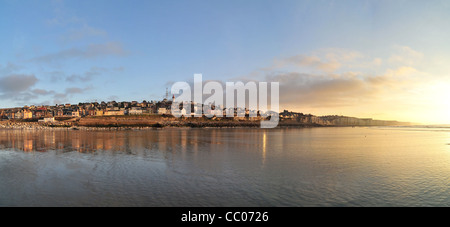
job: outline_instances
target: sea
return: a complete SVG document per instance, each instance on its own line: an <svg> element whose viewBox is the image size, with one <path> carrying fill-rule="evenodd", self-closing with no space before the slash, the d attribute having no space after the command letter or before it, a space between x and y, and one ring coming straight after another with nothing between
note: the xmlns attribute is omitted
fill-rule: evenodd
<svg viewBox="0 0 450 227"><path fill-rule="evenodd" d="M264 129L252 128L171 128L140 130L109 130L105 131L65 130L0 130L0 206L134 206L157 207L323 207L372 206L450 206L450 126L421 126L417 127L332 127Z"/></svg>

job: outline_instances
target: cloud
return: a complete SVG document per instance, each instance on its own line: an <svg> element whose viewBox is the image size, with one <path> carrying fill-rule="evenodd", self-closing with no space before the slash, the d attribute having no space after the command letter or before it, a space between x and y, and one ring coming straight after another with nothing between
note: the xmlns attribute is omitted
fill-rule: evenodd
<svg viewBox="0 0 450 227"><path fill-rule="evenodd" d="M35 86L38 80L34 75L18 74L14 74L6 76L0 78L0 100L11 100L20 106L20 105L29 105L25 103L36 98L38 95L31 92L30 93L30 89Z"/></svg>
<svg viewBox="0 0 450 227"><path fill-rule="evenodd" d="M428 74L417 69L416 65L409 65L399 62L395 64L389 64L387 58L382 58L375 56L365 56L357 51L338 49L323 49L307 54L300 54L290 57L276 59L274 64L261 71L252 73L243 77L236 77L231 81L241 81L245 82L252 81L279 82L280 107L301 112L309 112L315 114L341 114L343 110L353 116L368 116L373 111L388 113L393 109L407 106L415 103L410 101L412 95L420 97L423 84L430 82L431 78ZM394 49L394 53L404 57L420 58L424 55L410 48L403 47Z"/></svg>
<svg viewBox="0 0 450 227"><path fill-rule="evenodd" d="M377 89L370 85L372 82L368 80L359 78L355 76L351 77L345 76L341 76L338 78L332 78L328 76L294 72L288 72L290 73L285 73L268 76L266 78L267 81L276 81L280 82L280 98L281 104L294 106L321 107L330 107L355 105L355 104L359 99L371 97Z"/></svg>
<svg viewBox="0 0 450 227"><path fill-rule="evenodd" d="M10 74L19 70L23 68L22 67L18 65L17 65L9 62L4 66L0 64L0 75L5 75Z"/></svg>
<svg viewBox="0 0 450 227"><path fill-rule="evenodd" d="M14 74L12 75L11 75L0 78L0 91L4 93L17 93L21 92L26 91L33 86L38 82L38 79L33 75L18 74Z"/></svg>
<svg viewBox="0 0 450 227"><path fill-rule="evenodd" d="M77 87L69 87L64 90L64 93L54 93L53 91L54 96L52 96L56 99L62 99L68 97L70 95L76 94L80 94L92 89L92 87L81 88Z"/></svg>
<svg viewBox="0 0 450 227"><path fill-rule="evenodd" d="M109 42L104 44L92 44L85 47L79 48L74 48L63 50L58 52L37 57L30 60L32 61L42 63L49 63L62 60L73 59L91 59L109 56L125 56L127 53L123 48L121 44L116 42Z"/></svg>
<svg viewBox="0 0 450 227"><path fill-rule="evenodd" d="M384 73L376 75L354 72L347 72L339 74L324 74L320 75L294 72L276 74L266 77L267 81L280 81L280 99L282 104L286 104L294 106L321 108L334 107L355 107L381 100L387 97L391 97L395 94L404 94L409 90L422 85L424 81L423 73L412 67L400 67L393 69L387 69Z"/></svg>
<svg viewBox="0 0 450 227"><path fill-rule="evenodd" d="M93 78L89 76L82 76L75 74L73 75L72 75L66 78L66 81L70 82L83 81L89 81Z"/></svg>
<svg viewBox="0 0 450 227"><path fill-rule="evenodd" d="M388 69L386 73L386 76L390 76L395 77L393 76L399 77L406 76L410 76L410 75L415 73L419 71L418 70L412 67L407 66L403 66L396 69Z"/></svg>
<svg viewBox="0 0 450 227"><path fill-rule="evenodd" d="M30 105L31 101L38 99L43 96L54 94L54 91L50 91L38 88L34 89L32 88L40 81L35 75L31 74L19 74L11 74L6 76L0 77L0 100L11 100L18 106ZM21 68L9 63L6 68L17 69Z"/></svg>
<svg viewBox="0 0 450 227"><path fill-rule="evenodd" d="M265 68L266 71L270 71L275 69L279 69L293 67L304 70L310 70L327 73L332 73L363 57L363 56L360 52L345 49L335 48L327 48L312 52L306 55L302 54L290 57L280 59L276 59L274 65L268 68Z"/></svg>
<svg viewBox="0 0 450 227"><path fill-rule="evenodd" d="M92 87L78 88L80 87L69 87L64 90L64 93L53 93L53 103L58 104L60 104L68 102L70 97L75 94L81 94L92 89Z"/></svg>
<svg viewBox="0 0 450 227"><path fill-rule="evenodd" d="M409 66L413 65L418 62L422 60L424 55L422 53L415 50L410 47L406 46L397 46L393 48L397 51L392 55L390 57L388 60L389 63L394 64L401 64Z"/></svg>
<svg viewBox="0 0 450 227"><path fill-rule="evenodd" d="M62 37L63 40L69 42L78 41L86 38L93 37L103 37L107 35L107 32L104 30L92 27L86 24L84 24L81 28L71 29L64 35Z"/></svg>
<svg viewBox="0 0 450 227"><path fill-rule="evenodd" d="M257 81L280 82L280 108L287 108L296 111L305 111L313 113L340 114L342 110L346 110L355 116L362 113L366 114L376 110L385 113L389 113L389 108L402 107L415 103L406 100L411 100L411 96L420 96L424 84L431 83L433 77L428 74L417 69L418 63L417 59L423 58L423 54L408 47L401 47L393 48L393 53L403 60L393 63L388 58L382 58L375 56L365 56L356 51L337 49L324 49L306 54L300 54L290 57L276 59L274 64L257 73L253 73L246 77L234 78L235 81Z"/></svg>
<svg viewBox="0 0 450 227"><path fill-rule="evenodd" d="M309 67L317 69L324 72L333 72L340 68L341 64L335 60L323 62L319 57L315 56L311 56L297 55L298 56L291 57L283 60L282 65L292 65L300 67Z"/></svg>
<svg viewBox="0 0 450 227"><path fill-rule="evenodd" d="M63 93L55 93L53 97L56 99L66 99L67 98L67 94ZM57 103L59 102L54 102Z"/></svg>
<svg viewBox="0 0 450 227"><path fill-rule="evenodd" d="M344 63L353 62L356 60L363 58L364 56L363 54L357 51L347 49L339 48L324 48L313 52L314 55L322 56L322 58L326 59L329 61L335 61Z"/></svg>
<svg viewBox="0 0 450 227"><path fill-rule="evenodd" d="M97 76L99 76L105 73L120 73L124 71L125 70L124 67L107 68L101 67L91 67L89 70L84 73L80 75L78 74L74 74L68 77L66 77L66 81L71 82L88 82L95 78Z"/></svg>
<svg viewBox="0 0 450 227"><path fill-rule="evenodd" d="M383 64L383 60L380 58L374 58L372 62L371 62L373 66L381 66Z"/></svg>
<svg viewBox="0 0 450 227"><path fill-rule="evenodd" d="M78 75L76 74L70 76L66 78L66 81L71 82L77 82L75 81L86 82L91 81L94 77L102 74L103 73L111 71L106 68L98 67L91 67L91 69L86 72L82 75ZM113 71L115 71L114 68Z"/></svg>
<svg viewBox="0 0 450 227"><path fill-rule="evenodd" d="M57 82L61 80L65 77L65 73L62 71L53 71L46 73L51 78L49 78L51 82Z"/></svg>
<svg viewBox="0 0 450 227"><path fill-rule="evenodd" d="M83 23L85 22L85 20L78 17L74 16L69 17L61 15L58 15L54 17L46 20L45 19L45 24L48 26L66 26L70 24L74 24Z"/></svg>
<svg viewBox="0 0 450 227"><path fill-rule="evenodd" d="M73 15L71 15L65 6L65 2L62 0L51 0L51 4L53 8L53 17L44 21L46 25L51 26L66 26L70 24L76 24L85 23L85 20Z"/></svg>
<svg viewBox="0 0 450 227"><path fill-rule="evenodd" d="M46 25L52 27L59 27L59 29L64 29L65 33L61 36L61 40L65 42L73 42L82 40L87 38L98 37L103 37L107 36L107 32L105 30L93 27L89 25L86 19L78 17L77 15L73 15L72 12L65 7L65 1L52 1L53 11L53 17L44 21Z"/></svg>
<svg viewBox="0 0 450 227"><path fill-rule="evenodd" d="M80 94L85 92L86 91L92 89L89 87L85 88L71 87L70 88L66 88L65 91L65 92L67 95L74 94Z"/></svg>
<svg viewBox="0 0 450 227"><path fill-rule="evenodd" d="M0 95L0 99L3 100L12 100L17 103L19 103L18 106L20 106L29 105L29 101L35 98L35 95L32 94L28 92L22 92L20 93L14 93L13 95L9 93L5 93Z"/></svg>
<svg viewBox="0 0 450 227"><path fill-rule="evenodd" d="M50 91L43 89L35 89L31 91L33 94L38 95L48 95L56 93L54 91Z"/></svg>

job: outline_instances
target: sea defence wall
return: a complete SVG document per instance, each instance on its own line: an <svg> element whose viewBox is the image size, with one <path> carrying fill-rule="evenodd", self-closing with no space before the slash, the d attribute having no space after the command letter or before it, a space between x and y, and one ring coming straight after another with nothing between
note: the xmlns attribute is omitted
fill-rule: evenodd
<svg viewBox="0 0 450 227"><path fill-rule="evenodd" d="M205 117L201 118L178 118L168 115L142 115L140 116L113 116L91 117L82 118L74 125L78 126L93 127L164 127L168 126L175 127L240 127L238 126L247 127L260 127L260 121L245 119L223 118L214 118L210 119Z"/></svg>
<svg viewBox="0 0 450 227"><path fill-rule="evenodd" d="M247 118L243 117L239 118L208 118L204 117L200 118L176 118L170 115L127 115L123 116L90 116L81 118L57 119L53 122L43 123L16 120L0 121L0 128L36 129L47 128L66 128L77 127L100 128L108 128L112 127L116 128L163 127L260 127L261 123L261 118ZM293 118L281 118L278 125L282 127L319 127L323 126L328 127L337 126L341 127L350 126L401 126L410 125L409 123L393 121L385 121L337 116L331 116L319 117L310 115Z"/></svg>
<svg viewBox="0 0 450 227"><path fill-rule="evenodd" d="M141 127L150 126L154 126L160 122L164 122L167 118L160 116L104 116L100 117L86 117L82 118L74 124L78 126L95 127L136 127L143 126Z"/></svg>

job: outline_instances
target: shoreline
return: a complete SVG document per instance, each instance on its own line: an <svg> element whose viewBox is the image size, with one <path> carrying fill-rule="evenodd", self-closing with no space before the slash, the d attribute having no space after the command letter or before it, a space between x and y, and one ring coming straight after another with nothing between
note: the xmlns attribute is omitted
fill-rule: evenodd
<svg viewBox="0 0 450 227"><path fill-rule="evenodd" d="M16 120L10 120L0 121L0 129L47 130L77 130L92 131L97 130L101 131L110 130L142 130L168 128L260 128L261 124L261 118L238 118L208 118L204 117L200 118L178 118L168 115L143 115L141 116L103 116L101 117L95 116L79 118L64 118L54 119L50 122L38 122L38 119ZM341 123L335 124L331 122L323 122L303 121L300 119L285 119L281 118L276 128L302 128L325 127L359 127L394 126L402 126L401 122L395 122L398 124L382 124L381 121L374 121L379 123L363 124L345 124Z"/></svg>
<svg viewBox="0 0 450 227"><path fill-rule="evenodd" d="M110 125L112 124L104 125L100 124L87 126L79 125L74 122L57 122L56 124L52 124L32 122L25 122L5 121L0 123L0 130L70 130L77 131L75 130L84 131L116 131L139 130L171 129L178 128L193 129L197 128L201 129L212 128L249 128L260 129L260 122L186 122L180 122L150 123L146 125ZM308 128L331 127L381 127L379 126L363 126L341 125L331 125L309 124L298 123L294 124L291 122L280 122L276 128Z"/></svg>
<svg viewBox="0 0 450 227"><path fill-rule="evenodd" d="M0 130L4 129L7 130L72 130L93 131L97 130L102 131L111 130L109 131L128 130L147 130L152 129L175 128L260 128L260 121L242 121L238 122L228 121L186 121L140 122L139 123L126 121L124 122L97 122L94 124L81 124L77 121L67 122L44 123L20 121L2 121L0 124ZM326 125L310 124L301 124L283 123L281 122L276 128L294 127L299 128L326 127Z"/></svg>
<svg viewBox="0 0 450 227"><path fill-rule="evenodd" d="M261 128L261 120L268 120L260 116L256 117L216 117L208 118L205 116L197 118L185 117L177 118L171 115L164 114L162 115L125 115L103 116L95 116L73 117L68 116L48 118L41 119L37 118L23 119L13 119L0 121L0 129L46 130L80 130L89 131L98 130L102 131L109 130L142 130L166 128ZM289 127L294 128L333 127L361 127L384 126L402 126L411 125L410 123L394 121L386 121L367 119L361 119L335 116L315 117L311 115L303 115L295 117L280 117L277 128L285 128Z"/></svg>

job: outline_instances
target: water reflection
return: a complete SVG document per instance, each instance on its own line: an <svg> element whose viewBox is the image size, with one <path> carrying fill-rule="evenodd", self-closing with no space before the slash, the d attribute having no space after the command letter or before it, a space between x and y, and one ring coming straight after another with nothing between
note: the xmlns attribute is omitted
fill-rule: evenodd
<svg viewBox="0 0 450 227"><path fill-rule="evenodd" d="M266 158L267 146L267 136L266 132L263 132L263 137L262 148L263 146L262 153L262 160L264 166Z"/></svg>
<svg viewBox="0 0 450 227"><path fill-rule="evenodd" d="M69 130L39 131L0 130L0 206L144 206L284 206L403 205L450 205L450 190L448 186L450 169L450 152L448 132L409 131L353 128L275 129L271 130L253 129L195 129L175 128L171 129L136 131L73 131Z"/></svg>
<svg viewBox="0 0 450 227"><path fill-rule="evenodd" d="M188 153L196 155L201 150L214 151L219 152L225 150L244 150L261 152L263 161L265 160L269 142L268 136L266 132L260 133L248 133L248 129L243 130L237 129L232 130L218 129L208 129L208 133L201 129L163 129L165 130L125 131L83 131L61 130L36 131L18 130L0 130L0 150L13 149L18 151L31 152L40 152L55 151L89 153L100 151L107 151L133 153L142 150L154 150L176 152L185 155ZM273 145L280 139L273 137Z"/></svg>

